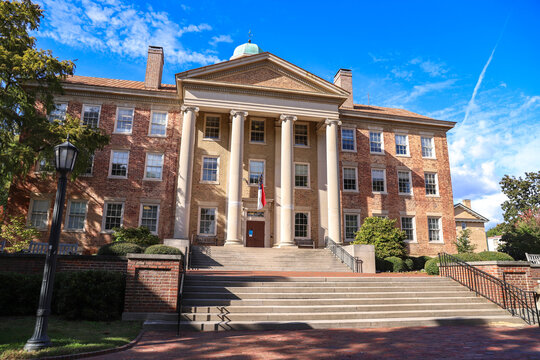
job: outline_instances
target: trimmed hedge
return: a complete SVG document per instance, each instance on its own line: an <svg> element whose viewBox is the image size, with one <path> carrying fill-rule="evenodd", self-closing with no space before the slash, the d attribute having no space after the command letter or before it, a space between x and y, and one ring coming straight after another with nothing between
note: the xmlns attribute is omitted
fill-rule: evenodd
<svg viewBox="0 0 540 360"><path fill-rule="evenodd" d="M35 314L38 306L41 282L42 282L42 274L27 274L12 272L0 272L0 316L19 315L30 315Z"/></svg>
<svg viewBox="0 0 540 360"><path fill-rule="evenodd" d="M153 245L148 247L144 252L146 254L163 254L178 255L182 255L182 252L177 248L169 246L159 244L157 245Z"/></svg>
<svg viewBox="0 0 540 360"><path fill-rule="evenodd" d="M514 258L508 254L500 252L492 251L484 251L477 254L484 260L482 261L514 261Z"/></svg>
<svg viewBox="0 0 540 360"><path fill-rule="evenodd" d="M383 259L391 264L391 266L390 270L393 272L402 272L407 271L407 267L405 261L398 257L392 256Z"/></svg>
<svg viewBox="0 0 540 360"><path fill-rule="evenodd" d="M376 265L376 270L383 272L392 271L393 267L393 264L390 262L383 259L375 257Z"/></svg>
<svg viewBox="0 0 540 360"><path fill-rule="evenodd" d="M122 227L113 229L113 242L130 243L135 244L140 246L144 248L154 245L159 244L160 240L158 236L152 234L148 228L142 226L135 228L124 228Z"/></svg>
<svg viewBox="0 0 540 360"><path fill-rule="evenodd" d="M424 269L425 263L432 258L429 256L419 256L417 257L411 257L411 258L413 261L413 270L420 271L420 270Z"/></svg>
<svg viewBox="0 0 540 360"><path fill-rule="evenodd" d="M404 260L405 268L406 266L406 271L411 271L416 270L414 266L414 262L412 258L409 257Z"/></svg>
<svg viewBox="0 0 540 360"><path fill-rule="evenodd" d="M465 262L488 261L513 261L514 259L509 255L504 253L498 252L489 251L485 251L480 253L468 253L452 254L452 256L460 260ZM428 274L433 275L439 275L439 270L437 264L439 260L438 257L432 259L427 261L424 268Z"/></svg>
<svg viewBox="0 0 540 360"><path fill-rule="evenodd" d="M129 253L143 253L144 249L140 246L132 243L120 242L112 242L114 243L107 244L99 248L97 255L118 256L125 256Z"/></svg>
<svg viewBox="0 0 540 360"><path fill-rule="evenodd" d="M425 263L425 269L427 274L432 275L439 275L439 269L438 264L439 260L438 257L436 257L429 260Z"/></svg>

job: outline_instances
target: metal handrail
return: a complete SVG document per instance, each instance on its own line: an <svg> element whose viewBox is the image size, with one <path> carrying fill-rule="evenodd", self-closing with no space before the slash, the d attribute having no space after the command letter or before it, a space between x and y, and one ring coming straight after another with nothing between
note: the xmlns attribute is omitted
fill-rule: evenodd
<svg viewBox="0 0 540 360"><path fill-rule="evenodd" d="M183 298L183 288L184 286L186 269L189 268L190 255L191 247L185 247L184 255L184 259L183 259L181 271L179 275L179 284L177 296L177 336L179 336L180 332L181 319Z"/></svg>
<svg viewBox="0 0 540 360"><path fill-rule="evenodd" d="M525 291L505 281L487 273L451 255L444 253L439 253L440 274L453 279L471 290L510 312L514 316L518 316L530 325L537 324L540 326L540 314L537 303L539 299L539 295L532 291Z"/></svg>
<svg viewBox="0 0 540 360"><path fill-rule="evenodd" d="M350 268L353 272L357 273L362 272L362 260L357 257L355 257L350 254L339 245L332 240L328 237L325 237L325 247L329 249L339 260Z"/></svg>

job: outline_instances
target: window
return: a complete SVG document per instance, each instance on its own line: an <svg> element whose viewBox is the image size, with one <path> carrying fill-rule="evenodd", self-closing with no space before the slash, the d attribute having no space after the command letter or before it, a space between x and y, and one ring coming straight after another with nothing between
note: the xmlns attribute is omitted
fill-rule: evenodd
<svg viewBox="0 0 540 360"><path fill-rule="evenodd" d="M144 226L151 232L155 234L157 233L158 227L159 205L147 204L141 204L141 211L140 226Z"/></svg>
<svg viewBox="0 0 540 360"><path fill-rule="evenodd" d="M356 146L355 129L342 128L341 130L342 140L342 150L345 151L356 151Z"/></svg>
<svg viewBox="0 0 540 360"><path fill-rule="evenodd" d="M383 138L382 133L380 132L376 132L370 131L370 152L379 154L384 153Z"/></svg>
<svg viewBox="0 0 540 360"><path fill-rule="evenodd" d="M67 110L67 103L55 103L54 108L50 113L47 119L51 122L57 121L61 123L65 122Z"/></svg>
<svg viewBox="0 0 540 360"><path fill-rule="evenodd" d="M127 177L128 166L129 158L129 151L123 151L113 150L111 157L111 165L110 176L117 177Z"/></svg>
<svg viewBox="0 0 540 360"><path fill-rule="evenodd" d="M372 191L382 193L386 192L385 175L385 170L383 169L373 169L371 170L372 176Z"/></svg>
<svg viewBox="0 0 540 360"><path fill-rule="evenodd" d="M65 226L66 230L84 230L85 225L85 221L87 210L87 202L82 200L71 200L68 207L66 224Z"/></svg>
<svg viewBox="0 0 540 360"><path fill-rule="evenodd" d="M99 124L100 111L101 107L98 105L85 105L83 106L82 115L82 124L91 128L98 128Z"/></svg>
<svg viewBox="0 0 540 360"><path fill-rule="evenodd" d="M207 115L205 118L205 124L204 137L205 139L209 139L218 140L220 137L220 117L215 115L211 116L212 115Z"/></svg>
<svg viewBox="0 0 540 360"><path fill-rule="evenodd" d="M30 225L38 229L46 229L48 224L49 200L31 200L31 204Z"/></svg>
<svg viewBox="0 0 540 360"><path fill-rule="evenodd" d="M199 235L216 235L216 216L217 208L200 208L199 225Z"/></svg>
<svg viewBox="0 0 540 360"><path fill-rule="evenodd" d="M425 181L426 195L430 195L434 196L438 195L437 177L437 173L425 173Z"/></svg>
<svg viewBox="0 0 540 360"><path fill-rule="evenodd" d="M162 179L163 161L164 154L152 154L150 153L146 155L146 160L145 179L160 180Z"/></svg>
<svg viewBox="0 0 540 360"><path fill-rule="evenodd" d="M218 183L218 173L219 161L218 157L208 157L204 156L203 159L202 172L202 176L201 181L203 182Z"/></svg>
<svg viewBox="0 0 540 360"><path fill-rule="evenodd" d="M295 238L309 238L309 213L298 212L296 213L295 214L295 219L294 228Z"/></svg>
<svg viewBox="0 0 540 360"><path fill-rule="evenodd" d="M355 238L356 232L358 231L359 225L359 215L357 214L345 214L344 217L345 236L345 240L349 241L353 241Z"/></svg>
<svg viewBox="0 0 540 360"><path fill-rule="evenodd" d="M404 231L406 235L406 241L415 241L414 221L414 217L401 217L401 227L402 231Z"/></svg>
<svg viewBox="0 0 540 360"><path fill-rule="evenodd" d="M440 225L440 218L436 218L428 217L428 221L429 239L430 242L442 242L442 239Z"/></svg>
<svg viewBox="0 0 540 360"><path fill-rule="evenodd" d="M134 108L117 108L117 115L115 132L118 133L131 134L133 125Z"/></svg>
<svg viewBox="0 0 540 360"><path fill-rule="evenodd" d="M251 121L250 142L255 143L265 143L265 121L263 120L252 119Z"/></svg>
<svg viewBox="0 0 540 360"><path fill-rule="evenodd" d="M123 216L124 204L120 202L116 203L105 203L104 219L103 226L103 231L110 231L117 227L121 227L123 222Z"/></svg>
<svg viewBox="0 0 540 360"><path fill-rule="evenodd" d="M421 137L422 155L422 157L429 158L435 158L435 154L433 141L433 137Z"/></svg>
<svg viewBox="0 0 540 360"><path fill-rule="evenodd" d="M89 159L89 166L87 167L85 171L82 175L87 176L91 176L93 174L94 156L95 155L91 155Z"/></svg>
<svg viewBox="0 0 540 360"><path fill-rule="evenodd" d="M150 131L150 135L157 136L165 136L166 134L167 122L167 112L152 112L151 118Z"/></svg>
<svg viewBox="0 0 540 360"><path fill-rule="evenodd" d="M249 160L249 184L252 185L258 185L260 176L264 173L265 162L261 160Z"/></svg>
<svg viewBox="0 0 540 360"><path fill-rule="evenodd" d="M409 154L408 149L408 136L406 135L395 135L396 147L396 155L407 155Z"/></svg>
<svg viewBox="0 0 540 360"><path fill-rule="evenodd" d="M294 124L294 145L297 146L308 146L308 125L306 124Z"/></svg>
<svg viewBox="0 0 540 360"><path fill-rule="evenodd" d="M344 167L343 170L343 187L344 191L357 191L357 169L355 168L350 168Z"/></svg>
<svg viewBox="0 0 540 360"><path fill-rule="evenodd" d="M400 194L408 194L408 195L412 193L411 188L411 172L409 171L398 171L398 190Z"/></svg>
<svg viewBox="0 0 540 360"><path fill-rule="evenodd" d="M295 166L295 187L300 188L309 188L309 164L301 163L297 163L293 166Z"/></svg>
<svg viewBox="0 0 540 360"><path fill-rule="evenodd" d="M466 222L461 222L461 226L462 230L464 230L468 227L467 226Z"/></svg>

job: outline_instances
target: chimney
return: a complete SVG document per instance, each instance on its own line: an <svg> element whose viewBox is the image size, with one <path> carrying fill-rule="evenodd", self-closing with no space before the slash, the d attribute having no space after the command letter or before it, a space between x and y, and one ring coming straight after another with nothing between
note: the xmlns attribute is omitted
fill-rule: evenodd
<svg viewBox="0 0 540 360"><path fill-rule="evenodd" d="M462 204L470 209L472 209L471 204L471 200L469 199L464 199L462 203L464 203Z"/></svg>
<svg viewBox="0 0 540 360"><path fill-rule="evenodd" d="M350 94L349 96L342 105L342 107L353 108L353 98L352 75L352 71L348 69L340 69L337 73L334 78L334 84L349 92Z"/></svg>
<svg viewBox="0 0 540 360"><path fill-rule="evenodd" d="M164 55L162 47L153 46L149 46L148 51L148 55L146 72L145 79L145 88L156 89L160 88L161 84L163 67L164 61Z"/></svg>

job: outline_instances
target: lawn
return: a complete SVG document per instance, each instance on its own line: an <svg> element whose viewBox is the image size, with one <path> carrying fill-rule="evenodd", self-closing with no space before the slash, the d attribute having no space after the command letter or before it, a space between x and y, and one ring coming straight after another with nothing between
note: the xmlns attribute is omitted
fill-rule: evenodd
<svg viewBox="0 0 540 360"><path fill-rule="evenodd" d="M22 350L27 340L32 336L35 323L35 316L20 316L18 317L0 317L0 359L29 359L47 356L81 353L117 347L126 344L135 338L141 330L141 322L116 321L106 322L82 321L68 321L54 316L49 319L48 334L51 339L53 347L36 352L29 353Z"/></svg>

